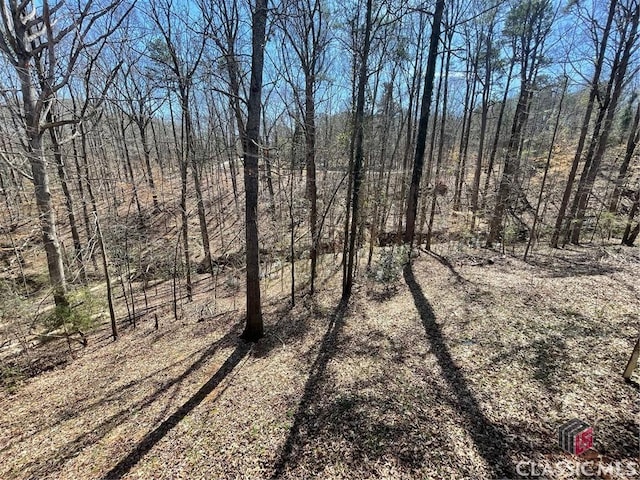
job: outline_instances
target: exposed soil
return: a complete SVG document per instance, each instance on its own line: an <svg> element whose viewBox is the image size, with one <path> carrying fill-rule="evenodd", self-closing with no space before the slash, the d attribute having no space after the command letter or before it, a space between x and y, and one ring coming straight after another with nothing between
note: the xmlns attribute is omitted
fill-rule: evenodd
<svg viewBox="0 0 640 480"><path fill-rule="evenodd" d="M243 291L217 292L215 309L207 275L200 276L193 303L182 302L180 320L174 320L169 308L155 310L161 320L157 332L151 315L141 318L138 327L125 329L117 342L111 342L106 329L89 334L89 346L78 353L78 358L24 381L11 391L0 391L0 479L54 478L69 479L112 478L290 478L416 478L439 479L519 478L549 465L548 478L575 478L576 466L619 468L607 478L637 478L639 447L638 371L630 384L620 377L640 330L640 253L634 248L596 247L534 253L528 263L490 251L439 247L439 255L421 254L393 285L384 286L362 277L348 304L339 300L339 274L323 282L315 299L300 298L292 309L286 297L287 283L280 280L265 281L266 338L254 345L237 340L242 327ZM594 427L594 451L576 458L557 447L557 427L575 417Z"/></svg>

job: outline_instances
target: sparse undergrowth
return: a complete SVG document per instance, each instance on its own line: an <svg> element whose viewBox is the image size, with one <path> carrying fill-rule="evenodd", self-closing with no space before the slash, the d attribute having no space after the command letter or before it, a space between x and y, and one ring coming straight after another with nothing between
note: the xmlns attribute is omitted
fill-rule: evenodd
<svg viewBox="0 0 640 480"><path fill-rule="evenodd" d="M102 330L90 335L89 345L77 360L0 392L0 478L28 478L516 478L531 465L553 467L553 478L576 478L563 464L579 461L623 466L623 474L610 478L634 478L628 474L638 457L638 390L620 377L638 332L640 300L637 278L640 256L635 249L612 247L536 252L528 263L490 251L439 247L435 257L424 254L386 284L363 278L347 307L339 303L338 278L328 281L313 301L303 296L292 310L284 298L287 288L274 281L265 298L266 337L252 347L238 342L242 320L234 294L219 300L218 309L205 315L212 293L202 285L193 304L183 304L181 321L172 320L170 312L161 313L159 330L148 320L113 343ZM586 459L574 459L556 446L557 427L574 416L594 426L596 452ZM379 292L392 284L394 293L379 299ZM386 256L377 265L384 268Z"/></svg>

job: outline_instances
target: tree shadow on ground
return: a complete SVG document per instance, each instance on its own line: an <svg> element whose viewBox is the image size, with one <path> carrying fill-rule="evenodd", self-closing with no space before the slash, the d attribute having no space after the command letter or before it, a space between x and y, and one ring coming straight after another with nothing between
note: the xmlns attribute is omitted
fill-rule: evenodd
<svg viewBox="0 0 640 480"><path fill-rule="evenodd" d="M599 453L618 459L638 459L640 454L640 446L638 440L640 437L640 427L636 421L632 418L624 419L618 419L610 417L605 419L599 419L599 424L595 426L595 434L596 439L595 446Z"/></svg>
<svg viewBox="0 0 640 480"><path fill-rule="evenodd" d="M640 392L640 383L639 383L633 379L625 379L625 382L629 387L634 389Z"/></svg>
<svg viewBox="0 0 640 480"><path fill-rule="evenodd" d="M470 282L460 274L456 269L450 260L446 257L438 254L430 250L421 249L423 252L435 259L441 264L448 269L455 279L457 283L465 284Z"/></svg>
<svg viewBox="0 0 640 480"><path fill-rule="evenodd" d="M146 381L159 377L162 373L170 370L191 359L195 358L192 364L180 375L167 381L150 396L142 405L147 406L157 399L160 395L181 382L204 366L205 362L219 350L231 346L234 339L241 334L242 322L232 326L230 331L205 348L195 351L185 359L174 362L162 368L157 369L141 377L133 379L107 392L100 399L95 399L95 393L88 393L86 398L91 401L82 406L75 405L71 413L64 413L55 421L46 425L24 437L27 438L40 433L45 430L55 428L61 425L64 421L76 418L89 411L99 409L110 402L121 400L127 393L132 391ZM118 368L117 362L107 366L107 368ZM167 332L172 335L175 332Z"/></svg>
<svg viewBox="0 0 640 480"><path fill-rule="evenodd" d="M384 303L390 301L399 294L399 289L397 285L393 284L390 285L386 284L381 286L376 284L371 284L367 290L367 298L372 300L378 303Z"/></svg>
<svg viewBox="0 0 640 480"><path fill-rule="evenodd" d="M478 451L492 471L494 478L514 478L516 474L513 463L509 457L505 433L485 416L473 393L469 387L460 368L456 364L450 353L440 327L436 321L434 311L416 280L412 270L411 264L406 264L404 271L404 277L414 300L415 305L419 313L433 353L436 357L443 375L451 390L456 396L455 408L468 426L468 432Z"/></svg>
<svg viewBox="0 0 640 480"><path fill-rule="evenodd" d="M218 370L193 396L157 427L145 436L131 452L114 466L105 476L104 480L119 479L125 475L159 442L209 395L234 369L246 356L250 351L253 344L248 342L241 341L232 353Z"/></svg>
<svg viewBox="0 0 640 480"><path fill-rule="evenodd" d="M35 478L44 477L60 470L69 459L73 458L90 445L95 444L110 433L114 429L128 420L134 412L139 412L151 405L174 386L178 386L191 375L200 370L213 355L220 350L234 345L239 334L239 324L238 324L203 351L197 359L182 373L176 377L169 380L152 393L141 400L129 405L97 424L93 425L91 429L53 450L50 456L43 458L36 458L23 468ZM96 409L113 399L120 398L121 393L135 387L150 377L145 377L119 387L101 399L94 402L83 408L79 409L73 415L58 419L55 423L46 428L55 428L64 421L78 417L81 413Z"/></svg>
<svg viewBox="0 0 640 480"><path fill-rule="evenodd" d="M560 278L603 275L609 275L621 270L621 268L605 263L601 261L603 257L592 251L584 252L570 252L563 256L550 254L536 253L528 258L527 263L540 269L552 278Z"/></svg>
<svg viewBox="0 0 640 480"><path fill-rule="evenodd" d="M306 426L310 417L310 409L316 398L318 385L323 381L329 361L336 351L337 341L338 336L344 325L344 319L350 297L346 296L341 299L339 304L331 316L328 327L320 345L319 352L312 366L305 386L303 395L293 419L293 423L278 459L275 464L272 478L280 478L288 465L298 454L297 449L302 442L302 431Z"/></svg>
<svg viewBox="0 0 640 480"><path fill-rule="evenodd" d="M534 322L520 327L520 332L526 335L528 341L524 344L519 343L506 349L501 340L489 341L483 346L491 352L498 352L488 358L490 364L497 368L505 368L510 365L519 365L532 373L531 379L536 381L550 393L557 395L561 394L562 380L576 373L575 365L579 363L579 358L572 354L570 344L578 344L583 348L599 350L603 341L613 341L619 336L618 325L608 325L603 321L594 319L576 310L570 308L550 306L550 313L562 320L552 327L546 325L539 329Z"/></svg>
<svg viewBox="0 0 640 480"><path fill-rule="evenodd" d="M265 335L255 346L251 356L257 359L266 358L279 350L300 342L312 331L316 322L323 321L327 314L323 314L312 299L302 298L293 306L289 300L285 305L268 312L267 317L278 319L273 323L265 323Z"/></svg>

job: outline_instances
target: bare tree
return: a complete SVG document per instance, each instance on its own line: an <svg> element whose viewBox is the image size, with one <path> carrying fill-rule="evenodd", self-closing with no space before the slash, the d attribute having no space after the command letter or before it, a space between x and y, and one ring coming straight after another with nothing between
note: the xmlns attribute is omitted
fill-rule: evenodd
<svg viewBox="0 0 640 480"><path fill-rule="evenodd" d="M358 70L353 132L353 168L351 174L351 209L350 216L347 220L345 231L345 245L348 245L347 258L344 262L346 267L344 273L342 294L345 299L351 294L353 284L354 262L359 209L362 180L362 166L364 154L363 149L364 125L365 90L368 78L368 61L371 42L372 18L372 0L367 0L365 18L364 35Z"/></svg>
<svg viewBox="0 0 640 480"><path fill-rule="evenodd" d="M599 94L600 87L599 83L606 56L608 42L617 6L618 0L611 0L606 21L602 33L602 37L594 39L597 55L592 79L590 83L590 88L589 95L579 135L578 142L570 171L568 176L552 236L550 242L552 247L557 248L567 209L586 141L596 99Z"/></svg>
<svg viewBox="0 0 640 480"><path fill-rule="evenodd" d="M579 243L580 235L592 189L608 144L609 136L612 130L615 113L624 88L627 82L627 72L633 54L637 47L638 29L640 22L640 3L635 0L631 0L628 4L622 5L619 25L620 39L618 43L609 79L598 114L591 141L586 155L583 169L571 209L570 217L567 223L565 238L575 244Z"/></svg>
<svg viewBox="0 0 640 480"><path fill-rule="evenodd" d="M508 16L505 27L505 33L511 38L513 53L518 60L520 67L520 91L517 103L506 153L504 168L493 213L490 221L487 245L491 246L502 234L502 224L505 211L512 195L517 189L516 184L520 161L520 147L530 110L530 105L539 69L544 59L544 46L552 25L553 13L551 2L547 0L530 0L512 8Z"/></svg>
<svg viewBox="0 0 640 480"><path fill-rule="evenodd" d="M117 93L115 104L137 128L142 147L148 185L152 195L153 204L156 212L159 208L158 198L151 161L151 145L149 135L149 127L156 112L163 106L165 98L157 93L158 87L145 71L144 62L146 55L130 49L126 53L126 57L119 81L115 83L115 89Z"/></svg>
<svg viewBox="0 0 640 480"><path fill-rule="evenodd" d="M81 55L86 51L104 42L119 25L124 17L118 10L121 0L101 5L89 0L75 11L62 1L52 4L47 0L40 2L7 0L1 3L0 50L11 65L19 81L21 94L16 112L22 121L27 152L32 174L50 281L53 289L54 300L57 305L66 305L66 282L43 145L43 137L46 130L58 125L46 121L48 112L56 95L68 82ZM95 34L97 27L103 33Z"/></svg>
<svg viewBox="0 0 640 480"><path fill-rule="evenodd" d="M252 13L252 51L251 76L248 103L246 131L243 139L245 160L244 173L246 208L246 285L247 315L245 328L241 337L249 341L256 341L264 335L260 295L258 228L258 167L260 132L262 81L263 74L266 24L268 11L267 0L257 0Z"/></svg>
<svg viewBox="0 0 640 480"><path fill-rule="evenodd" d="M638 143L640 142L640 102L638 102L627 141L624 158L619 168L618 174L615 180L614 188L609 207L609 211L614 214L617 211L620 198L625 180L627 180L629 169L635 151Z"/></svg>
<svg viewBox="0 0 640 480"><path fill-rule="evenodd" d="M412 244L414 239L418 200L420 185L424 162L424 155L426 147L426 142L428 123L431 105L438 49L442 19L445 4L444 0L438 0L434 12L430 42L421 107L421 110L417 134L415 154L411 182L407 201L406 222L406 226L404 236L404 242Z"/></svg>
<svg viewBox="0 0 640 480"><path fill-rule="evenodd" d="M164 71L170 74L168 87L177 95L181 116L180 130L181 134L180 154L181 194L180 206L182 218L182 233L187 276L187 295L191 299L192 291L190 268L190 250L188 237L187 188L188 172L191 167L196 196L197 208L204 253L203 266L206 271L213 272L208 231L203 200L199 170L195 153L194 127L191 106L194 78L203 58L207 38L206 31L196 31L194 14L187 8L180 12L175 11L179 7L169 0L162 2L150 2L150 17L160 33L160 39L152 44L150 53L153 60L163 67Z"/></svg>
<svg viewBox="0 0 640 480"><path fill-rule="evenodd" d="M478 146L473 182L471 202L471 209L473 213L472 228L474 227L475 219L478 214L481 174L484 157L486 132L488 123L490 100L492 90L497 48L494 36L497 23L498 4L479 19L478 31L479 67L479 80L482 86L480 114L480 128Z"/></svg>
<svg viewBox="0 0 640 480"><path fill-rule="evenodd" d="M318 252L318 244L321 233L318 228L317 192L316 179L316 117L315 113L316 103L315 95L319 78L324 65L324 55L328 40L326 22L320 0L305 0L301 2L292 2L288 5L283 18L283 29L302 71L304 84L304 98L297 101L304 119L303 125L305 137L306 191L306 195L310 205L309 215L310 241L310 260L311 264L310 281L310 293L314 292ZM294 92L298 98L298 90L294 88Z"/></svg>

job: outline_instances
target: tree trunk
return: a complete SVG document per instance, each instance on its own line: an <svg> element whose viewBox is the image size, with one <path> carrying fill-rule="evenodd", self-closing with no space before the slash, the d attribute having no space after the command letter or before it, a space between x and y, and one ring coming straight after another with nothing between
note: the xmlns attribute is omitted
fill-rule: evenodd
<svg viewBox="0 0 640 480"><path fill-rule="evenodd" d="M639 101L636 111L626 146L625 155L617 176L613 193L611 199L609 209L610 213L616 213L622 188L624 184L631 161L637 145L640 140L640 131L639 127L640 119L640 103Z"/></svg>
<svg viewBox="0 0 640 480"><path fill-rule="evenodd" d="M159 209L158 197L153 176L150 157L151 157L151 151L147 135L147 125L143 122L139 122L138 127L142 145L145 165L147 172L148 182L152 195L154 209L157 213Z"/></svg>
<svg viewBox="0 0 640 480"><path fill-rule="evenodd" d="M118 337L111 282L108 266L108 259L103 235L100 224L96 198L92 186L89 169L87 139L86 131L81 123L80 127L82 147L82 164L87 190L91 205L93 214L98 247L101 252L103 272L106 284L106 290L112 335L114 342Z"/></svg>
<svg viewBox="0 0 640 480"><path fill-rule="evenodd" d="M478 51L472 61L471 67L470 78L467 78L467 86L465 98L464 113L465 113L463 122L459 152L459 161L455 176L455 183L453 201L453 209L457 211L461 209L462 192L465 180L468 156L468 151L470 132L472 121L473 112L475 108L475 102L477 81Z"/></svg>
<svg viewBox="0 0 640 480"><path fill-rule="evenodd" d="M354 262L356 247L356 240L359 215L360 192L362 180L362 167L364 154L363 149L365 92L368 76L367 71L372 23L372 0L367 0L365 27L358 77L358 82L356 100L356 106L354 118L354 134L353 179L351 220L348 237L349 241L347 253L346 272L343 285L342 297L346 298L351 294L353 282ZM347 234L347 230L345 230L345 238Z"/></svg>
<svg viewBox="0 0 640 480"><path fill-rule="evenodd" d="M181 182L180 203L181 225L181 233L184 251L185 271L187 297L190 302L193 297L193 289L191 275L191 255L189 243L188 228L187 194L188 186L188 171L189 167L188 162L187 146L185 143L185 133L184 118L181 119L181 139L178 139L173 112L171 108L171 102L169 102L173 135L179 160L180 178Z"/></svg>
<svg viewBox="0 0 640 480"><path fill-rule="evenodd" d="M51 128L49 131L52 144L53 153L61 186L65 199L65 204L73 242L75 261L78 267L80 279L83 284L87 283L86 272L82 256L82 248L75 215L73 198L69 187L66 169L64 163L62 156L62 152L57 133L55 128ZM53 122L53 116L50 111L47 117L47 122Z"/></svg>
<svg viewBox="0 0 640 480"><path fill-rule="evenodd" d="M426 140L435 73L436 63L442 18L445 4L444 0L437 0L435 8L428 55L424 89L421 105L421 113L418 128L412 178L408 196L404 242L412 245L414 239L419 190L424 161L424 154L426 147Z"/></svg>
<svg viewBox="0 0 640 480"><path fill-rule="evenodd" d="M626 226L621 243L627 246L633 246L634 243L640 231L640 221L633 228L632 226L634 218L640 206L640 188L635 193L634 197L634 201L629 213Z"/></svg>
<svg viewBox="0 0 640 480"><path fill-rule="evenodd" d="M493 30L494 24L492 21L487 35L484 67L485 69L482 96L480 127L479 139L473 183L471 202L471 208L473 213L472 222L472 229L474 228L476 217L478 213L478 205L482 166L484 154L485 140L488 118L490 94L491 90L491 55L493 50L492 46Z"/></svg>
<svg viewBox="0 0 640 480"><path fill-rule="evenodd" d="M557 115L549 148L539 194L537 201L533 224L530 233L528 242L525 250L523 259L526 261L528 256L529 251L533 244L536 234L536 229L539 219L539 215L545 186L552 157L561 116L563 103L568 85L568 77L565 77L563 88L559 102Z"/></svg>
<svg viewBox="0 0 640 480"><path fill-rule="evenodd" d="M407 110L406 137L403 156L402 168L399 174L400 189L397 224L397 240L399 242L403 234L403 220L405 209L407 182L405 178L408 170L409 159L413 146L413 135L415 131L414 108L417 112L418 105L417 99L420 80L422 76L422 41L424 28L419 28L418 37L416 41L417 51L413 66L415 73L412 79L409 91Z"/></svg>
<svg viewBox="0 0 640 480"><path fill-rule="evenodd" d="M578 245L582 226L592 189L607 147L608 139L613 125L614 115L625 84L627 69L634 46L640 18L640 4L636 5L630 20L631 24L631 29L624 43L624 48L617 68L613 67L611 82L614 84L609 103L605 102L607 111L601 133L597 141L597 146L592 158L587 160L574 202L575 206L575 216L570 229L570 241Z"/></svg>
<svg viewBox="0 0 640 480"><path fill-rule="evenodd" d="M267 186L267 191L269 195L269 210L274 220L276 220L275 195L273 184L272 164L270 148L270 142L269 137L266 133L267 128L266 123L266 119L263 113L263 119L265 134L264 139L263 158L265 166L265 174Z"/></svg>
<svg viewBox="0 0 640 480"><path fill-rule="evenodd" d="M21 63L18 69L18 75L20 80L28 143L28 158L31 168L36 200L47 260L48 271L54 299L56 306L65 306L69 304L65 294L67 289L61 250L57 233L55 213L53 206L49 180L42 143L43 135L40 125L40 114L38 110L34 88L31 82L31 66L28 59Z"/></svg>
<svg viewBox="0 0 640 480"><path fill-rule="evenodd" d="M623 376L626 380L630 380L634 370L637 366L638 362L638 358L640 357L640 336L635 345L631 355L624 372Z"/></svg>
<svg viewBox="0 0 640 480"><path fill-rule="evenodd" d="M486 176L483 191L483 198L481 204L481 208L485 208L491 176L497 153L504 116L507 101L515 63L515 56L510 63L505 89L500 107L496 125L496 129L487 165Z"/></svg>
<svg viewBox="0 0 640 480"><path fill-rule="evenodd" d="M447 40L444 70L441 74L439 89L443 86L442 101L442 114L440 124L440 130L435 172L435 181L438 182L442 164L444 152L445 129L446 125L448 101L449 71L452 49L453 33L449 32L446 36ZM437 202L437 191L434 185L432 196L425 242L425 248L430 251L431 247L433 227Z"/></svg>
<svg viewBox="0 0 640 480"><path fill-rule="evenodd" d="M133 171L129 150L126 137L126 131L124 122L124 118L120 118L120 125L122 137L122 145L126 163L126 167L132 187L132 195L135 202L138 213L138 219L141 225L144 224L144 219L141 204L137 192L137 188L136 177Z"/></svg>
<svg viewBox="0 0 640 480"><path fill-rule="evenodd" d="M505 159L505 163L494 210L489 225L490 230L487 241L487 246L491 247L502 234L502 224L507 205L515 187L517 173L519 168L518 153L519 146L528 108L528 102L530 98L526 81L522 85L518 102L514 116L513 124Z"/></svg>
<svg viewBox="0 0 640 480"><path fill-rule="evenodd" d="M244 153L245 157L244 174L246 206L245 216L246 224L246 284L247 316L245 328L241 337L249 341L256 341L264 335L260 296L258 228L258 163L260 130L262 81L264 60L265 34L267 18L267 0L257 0L252 17L252 51L251 74L246 131L244 142Z"/></svg>
<svg viewBox="0 0 640 480"><path fill-rule="evenodd" d="M311 269L310 274L310 294L314 293L318 251L319 233L317 227L317 197L315 151L316 145L315 109L314 98L314 79L312 71L305 71L305 142L306 164L307 196L310 203L309 223L310 229L310 265Z"/></svg>
<svg viewBox="0 0 640 480"><path fill-rule="evenodd" d="M608 40L617 4L617 0L611 0L608 16L603 33L598 58L596 62L586 109L581 128L578 143L559 209L550 244L554 248L558 248L559 241L566 212L582 155L596 98L599 92L599 87L600 75L603 67Z"/></svg>

